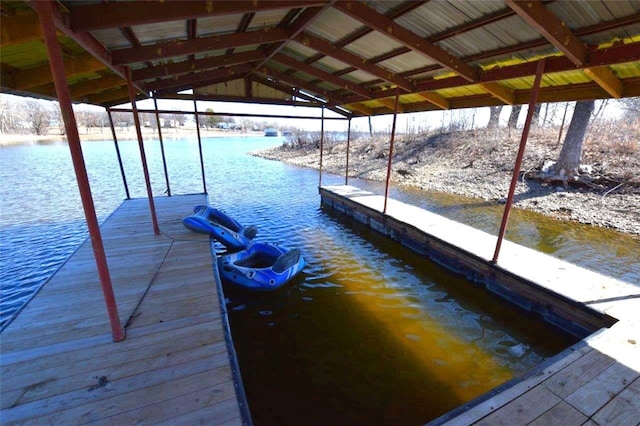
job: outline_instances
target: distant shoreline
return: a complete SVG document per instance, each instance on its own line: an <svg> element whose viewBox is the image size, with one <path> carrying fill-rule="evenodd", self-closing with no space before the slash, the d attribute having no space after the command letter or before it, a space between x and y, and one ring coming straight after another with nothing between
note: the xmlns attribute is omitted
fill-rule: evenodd
<svg viewBox="0 0 640 426"><path fill-rule="evenodd" d="M67 142L66 136L59 133L52 133L45 135L17 134L0 134L0 146L29 145L43 143ZM264 136L264 131L249 131L245 132L208 129L200 129L201 137L257 137ZM110 129L106 127L102 128L92 128L88 133L86 129L79 129L79 135L82 142L89 141L101 141L105 140L112 141L113 137ZM197 133L195 128L191 129L177 128L167 128L162 130L163 139L181 138L190 137L197 138ZM126 130L116 129L116 137L120 140L124 140L137 139L137 134L133 126L129 126ZM144 139L152 138L157 139L158 135L157 129L144 127L142 133Z"/></svg>

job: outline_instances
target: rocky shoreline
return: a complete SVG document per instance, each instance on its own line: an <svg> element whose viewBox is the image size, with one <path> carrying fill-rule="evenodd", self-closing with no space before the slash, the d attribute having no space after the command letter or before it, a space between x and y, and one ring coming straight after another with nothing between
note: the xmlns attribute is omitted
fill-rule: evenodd
<svg viewBox="0 0 640 426"><path fill-rule="evenodd" d="M392 184L466 196L504 204L512 176L518 142L518 135L496 134L481 132L457 132L453 134L405 137L397 138L394 151ZM556 158L558 147L547 142L548 138L535 136L529 141L514 199L514 207L533 211L557 218L612 229L635 236L640 236L640 182L624 177L630 175L625 169L640 165L640 156L633 151L628 158L616 157L616 165L610 161L594 162L600 172L605 166L612 182L610 186L587 187L565 186L529 178L530 173L550 158ZM365 138L350 142L350 176L379 181L385 181L388 158L388 138L376 140ZM252 154L265 158L317 169L319 165L319 144L315 142L305 144L289 140L281 146ZM323 171L344 175L346 143L325 141L323 156ZM590 159L591 150L587 149L583 156ZM614 184L621 179L624 184Z"/></svg>

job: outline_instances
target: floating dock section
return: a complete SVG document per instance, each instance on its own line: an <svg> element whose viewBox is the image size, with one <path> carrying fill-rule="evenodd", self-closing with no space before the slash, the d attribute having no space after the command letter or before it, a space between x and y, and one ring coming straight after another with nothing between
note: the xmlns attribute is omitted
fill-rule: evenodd
<svg viewBox="0 0 640 426"><path fill-rule="evenodd" d="M581 425L591 419L599 424L640 424L640 283L636 286L607 277L508 241L503 242L501 253L497 263L491 261L497 237L411 205L388 198L387 211L383 213L384 197L352 186L321 186L320 193L323 208L337 211L360 222L455 272L465 275L470 282L482 286L583 340L523 377L517 378L495 390L436 420L433 424L546 424Z"/></svg>
<svg viewBox="0 0 640 426"><path fill-rule="evenodd" d="M113 342L90 241L86 241L52 277L1 335L1 424L177 424L240 425L251 423L229 333L225 309L220 300L218 276L209 236L188 231L182 224L182 218L191 213L194 205L208 203L205 195L186 196L160 197L155 199L161 235L154 235L146 199L127 200L106 220L101 229L121 321L126 327L126 340L117 343Z"/></svg>

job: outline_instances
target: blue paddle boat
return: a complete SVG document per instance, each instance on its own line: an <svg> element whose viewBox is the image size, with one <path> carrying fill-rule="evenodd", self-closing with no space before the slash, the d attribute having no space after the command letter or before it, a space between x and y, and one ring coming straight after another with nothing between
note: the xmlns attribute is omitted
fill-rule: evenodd
<svg viewBox="0 0 640 426"><path fill-rule="evenodd" d="M236 285L247 289L259 291L270 291L280 288L297 275L306 266L299 249L289 249L277 245L257 242L249 245L245 250L219 257L218 262L220 273L222 278Z"/></svg>
<svg viewBox="0 0 640 426"><path fill-rule="evenodd" d="M183 224L189 229L196 232L208 234L221 243L228 249L237 250L241 250L247 247L252 239L257 235L257 227L251 225L247 226L243 226L235 220L223 212L210 206L204 205L198 205L194 207L194 214L183 219Z"/></svg>

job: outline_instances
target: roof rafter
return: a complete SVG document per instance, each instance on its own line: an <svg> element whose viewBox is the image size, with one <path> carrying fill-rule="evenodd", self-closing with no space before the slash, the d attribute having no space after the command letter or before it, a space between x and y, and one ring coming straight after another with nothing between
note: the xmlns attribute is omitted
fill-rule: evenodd
<svg viewBox="0 0 640 426"><path fill-rule="evenodd" d="M297 70L313 76L321 80L323 80L359 95L366 99L370 99L371 95L368 90L356 84L321 70L317 68L283 54L279 53L273 56L273 60Z"/></svg>
<svg viewBox="0 0 640 426"><path fill-rule="evenodd" d="M542 35L553 45L562 52L577 66L584 66L587 58L587 50L585 44L573 34L559 18L551 12L538 0L505 0L506 4L519 15L518 16Z"/></svg>
<svg viewBox="0 0 640 426"><path fill-rule="evenodd" d="M260 50L249 51L227 55L222 55L189 61L173 62L166 63L147 68L132 70L132 77L135 81L174 76L176 75L218 68L226 66L258 61L265 57L265 53Z"/></svg>
<svg viewBox="0 0 640 426"><path fill-rule="evenodd" d="M12 86L19 90L23 90L53 82L51 72L50 65L46 63L30 69L23 70L8 77L14 80ZM104 70L108 67L87 53L78 57L64 60L65 71L67 78L98 71Z"/></svg>
<svg viewBox="0 0 640 426"><path fill-rule="evenodd" d="M219 68L212 70L178 76L160 80L147 84L149 90L157 91L170 89L176 91L187 89L198 83L202 83L207 84L209 80L217 80L225 78L230 79L234 79L239 78L252 67L253 63L249 63L236 66Z"/></svg>
<svg viewBox="0 0 640 426"><path fill-rule="evenodd" d="M398 76L392 72L374 64L356 55L334 46L330 42L305 32L295 38L296 41L306 46L354 67L361 70L378 77L388 82L396 85L407 91L412 92L414 88L413 82Z"/></svg>
<svg viewBox="0 0 640 426"><path fill-rule="evenodd" d="M344 99L334 94L330 91L326 90L302 80L270 68L264 66L255 71L256 72L280 81L288 85L294 86L313 93L325 98L332 103L341 104L345 103Z"/></svg>
<svg viewBox="0 0 640 426"><path fill-rule="evenodd" d="M265 1L247 0L225 1L177 1L155 2L151 8L146 2L133 1L101 3L75 6L70 8L69 26L75 31L88 31L100 29L123 27L180 20L246 13L268 10L286 9L300 7L321 6L325 2L318 0L271 0Z"/></svg>
<svg viewBox="0 0 640 426"><path fill-rule="evenodd" d="M481 87L493 96L501 100L507 104L513 105L515 101L515 96L513 91L502 85L496 82L487 82L479 84Z"/></svg>
<svg viewBox="0 0 640 426"><path fill-rule="evenodd" d="M152 45L114 50L112 54L113 63L119 65L146 61L149 60L157 60L215 50L259 44L267 42L273 42L287 40L289 36L289 31L282 28L265 27L265 28L248 32L198 38L190 40L182 40L159 43Z"/></svg>
<svg viewBox="0 0 640 426"><path fill-rule="evenodd" d="M335 3L334 8L344 13L385 35L399 42L412 50L425 56L435 61L444 67L452 71L457 73L470 82L476 81L477 70L462 61L439 47L427 41L419 36L396 23L384 15L361 3L353 1Z"/></svg>
<svg viewBox="0 0 640 426"><path fill-rule="evenodd" d="M440 108L446 110L450 108L450 104L448 100L435 92L429 92L426 91L417 93L418 95L427 101Z"/></svg>
<svg viewBox="0 0 640 426"><path fill-rule="evenodd" d="M384 98L382 99L378 99L377 101L382 104L388 109L394 112L396 111L396 107L395 98L394 99L390 98ZM398 101L397 108L397 112L402 113L404 112L404 108L403 104Z"/></svg>
<svg viewBox="0 0 640 426"><path fill-rule="evenodd" d="M584 71L588 76L605 90L614 98L619 98L623 95L624 88L621 80L617 78L608 66L603 66L601 67L585 68Z"/></svg>

